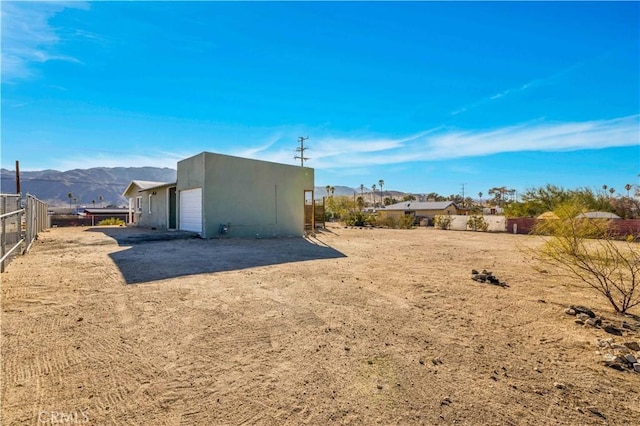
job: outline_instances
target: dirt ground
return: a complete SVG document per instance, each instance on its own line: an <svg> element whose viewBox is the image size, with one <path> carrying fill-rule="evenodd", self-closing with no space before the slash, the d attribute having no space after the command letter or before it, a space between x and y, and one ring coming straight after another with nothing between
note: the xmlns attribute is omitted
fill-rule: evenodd
<svg viewBox="0 0 640 426"><path fill-rule="evenodd" d="M596 338L614 337L616 341L640 340L638 334L613 337L600 329L580 326L563 310L570 304L582 304L619 323L608 304L591 292L535 270L518 248L540 243L534 236L447 231L423 228L411 230L350 229L334 226L312 238L265 240L178 239L147 242L134 231L121 228L56 228L42 234L30 253L13 261L2 276L1 424L187 425L410 424L493 424L497 425L556 424L640 424L640 374L618 371L602 365L602 350L595 345ZM470 279L471 269L490 269L508 288L479 283Z"/></svg>

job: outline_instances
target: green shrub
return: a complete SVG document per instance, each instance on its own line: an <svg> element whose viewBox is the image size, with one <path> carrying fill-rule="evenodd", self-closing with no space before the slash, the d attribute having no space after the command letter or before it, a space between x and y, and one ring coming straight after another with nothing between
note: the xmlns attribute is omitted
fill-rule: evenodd
<svg viewBox="0 0 640 426"><path fill-rule="evenodd" d="M365 221L366 225L369 226L373 227L376 226L377 223L376 216L372 214L370 214L366 216Z"/></svg>
<svg viewBox="0 0 640 426"><path fill-rule="evenodd" d="M398 227L401 229L410 229L414 226L415 217L411 215L405 215L401 217L400 218L398 222Z"/></svg>
<svg viewBox="0 0 640 426"><path fill-rule="evenodd" d="M97 224L100 226L107 226L111 225L124 226L125 222L121 219L115 218L110 218L102 220Z"/></svg>
<svg viewBox="0 0 640 426"><path fill-rule="evenodd" d="M368 215L360 211L352 211L344 218L345 226L364 226L366 225L370 215Z"/></svg>
<svg viewBox="0 0 640 426"><path fill-rule="evenodd" d="M382 216L384 217L379 217L376 222L377 226L389 228L393 229L397 228L398 224L396 220L392 217L386 217Z"/></svg>
<svg viewBox="0 0 640 426"><path fill-rule="evenodd" d="M488 223L486 221L483 216L482 216L473 215L469 217L467 224L468 229L470 229L474 231L487 231L488 227Z"/></svg>
<svg viewBox="0 0 640 426"><path fill-rule="evenodd" d="M450 229L452 219L450 216L446 215L436 215L434 218L434 226L437 228L445 230Z"/></svg>

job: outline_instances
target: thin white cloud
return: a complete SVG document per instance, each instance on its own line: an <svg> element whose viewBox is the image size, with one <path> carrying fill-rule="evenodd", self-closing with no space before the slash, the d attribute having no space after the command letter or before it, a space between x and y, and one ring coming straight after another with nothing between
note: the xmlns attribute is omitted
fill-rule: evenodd
<svg viewBox="0 0 640 426"><path fill-rule="evenodd" d="M420 162L427 163L435 161L486 156L505 153L540 151L567 151L599 149L613 147L637 146L640 133L640 114L616 119L560 123L542 121L486 130L435 129L399 138L387 138L378 136L354 135L317 134L307 141L310 150L304 153L311 159L305 164L312 168L342 175L351 171L359 172L375 166L400 167L407 163ZM175 168L178 161L204 151L212 151L224 154L294 165L300 164L294 158L298 131L278 129L260 140L254 138L256 146L239 149L234 145L221 142L215 147L210 144L192 145L186 150L168 152L136 149L133 153L84 149L80 155L66 155L54 164L43 164L42 169L51 167L63 170L81 167L151 166ZM40 165L32 164L35 169Z"/></svg>
<svg viewBox="0 0 640 426"><path fill-rule="evenodd" d="M41 63L55 60L80 63L78 59L60 52L56 48L61 40L58 30L50 25L49 20L58 13L67 8L88 8L88 4L84 2L6 2L2 1L0 5L2 24L2 83L33 77L34 73L32 67L33 63Z"/></svg>
<svg viewBox="0 0 640 426"><path fill-rule="evenodd" d="M175 169L178 161L189 157L198 153L178 152L151 152L143 154L135 153L131 154L112 152L97 152L90 155L84 154L76 156L69 156L57 162L55 168L62 171L73 169L80 167L84 169L98 167L165 167ZM37 170L39 167L31 167ZM48 168L51 166L47 166L42 168Z"/></svg>
<svg viewBox="0 0 640 426"><path fill-rule="evenodd" d="M311 159L306 164L312 168L336 171L340 169L396 165L412 162L424 162L483 156L513 152L536 151L567 151L637 145L640 133L639 115L614 119L561 123L542 121L486 130L462 130L438 128L399 138L390 138L362 135L317 135L305 143L310 149L304 154ZM245 157L289 164L298 164L293 158L295 154L294 134L280 131L277 136L278 142L265 144L242 150ZM223 154L240 155L239 151L230 152L218 151Z"/></svg>
<svg viewBox="0 0 640 426"><path fill-rule="evenodd" d="M262 145L248 148L243 148L228 154L241 157L252 158L258 157L279 141L281 138L281 133L277 133L267 138L267 139Z"/></svg>
<svg viewBox="0 0 640 426"><path fill-rule="evenodd" d="M640 130L639 115L613 119L582 122L556 123L538 122L482 131L444 130L433 132L424 132L410 137L393 139L359 138L353 139L328 137L318 139L318 147L329 147L338 141L340 146L324 151L315 149L308 155L314 159L308 163L310 167L329 170L350 167L363 167L379 165L391 165L412 162L423 162L492 155L502 153L532 151L568 151L638 145Z"/></svg>
<svg viewBox="0 0 640 426"><path fill-rule="evenodd" d="M510 88L496 93L464 106L451 112L450 115L455 116L486 104L508 96L520 93L532 88L549 84L568 74L580 69L584 65L582 61L571 66L561 70L552 75L542 78L532 80L519 86Z"/></svg>
<svg viewBox="0 0 640 426"><path fill-rule="evenodd" d="M522 92L536 85L540 84L544 80L534 80L517 87L504 90L495 94L482 99L476 102L469 104L450 113L451 116L454 116L488 103L502 98L512 94ZM548 79L555 78L554 76Z"/></svg>
<svg viewBox="0 0 640 426"><path fill-rule="evenodd" d="M532 86L537 81L534 81L527 83L519 87L506 90L489 97L489 100L494 100L499 99L508 95L514 93L520 92L525 90Z"/></svg>
<svg viewBox="0 0 640 426"><path fill-rule="evenodd" d="M525 124L487 131L480 131L468 132L456 131L435 137L425 141L429 156L433 159L445 159L488 155L500 153L526 151L567 151L587 149L596 149L621 146L633 146L638 144L639 132L639 115L614 119L583 122Z"/></svg>

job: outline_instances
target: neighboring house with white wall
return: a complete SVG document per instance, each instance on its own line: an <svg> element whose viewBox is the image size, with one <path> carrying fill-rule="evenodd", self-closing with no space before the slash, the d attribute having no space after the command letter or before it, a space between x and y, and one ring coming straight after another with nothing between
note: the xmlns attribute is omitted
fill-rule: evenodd
<svg viewBox="0 0 640 426"><path fill-rule="evenodd" d="M452 215L459 214L460 210L453 201L431 202L404 201L381 208L377 210L378 217L383 218L391 218L398 220L404 216L412 216L415 220L428 219L432 221L436 215Z"/></svg>
<svg viewBox="0 0 640 426"><path fill-rule="evenodd" d="M314 225L307 224L305 218L305 204L313 200L314 170L310 168L275 163L206 152L190 157L177 163L177 181L172 183L139 181L132 181L122 195L129 198L130 214L135 225L160 229L176 229L196 232L206 239L223 235L246 237L303 236L305 227Z"/></svg>

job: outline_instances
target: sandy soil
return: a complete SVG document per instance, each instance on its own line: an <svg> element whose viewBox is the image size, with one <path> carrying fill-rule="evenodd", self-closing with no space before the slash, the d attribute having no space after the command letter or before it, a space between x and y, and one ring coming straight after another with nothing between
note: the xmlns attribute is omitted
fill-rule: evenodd
<svg viewBox="0 0 640 426"><path fill-rule="evenodd" d="M87 229L57 228L42 234L29 255L16 259L2 276L2 424L97 424L129 425L302 424L619 424L640 424L640 374L616 371L603 365L594 339L610 337L603 330L579 326L563 310L570 304L588 305L599 314L619 322L606 303L590 292L533 269L518 247L538 244L536 237L420 229L411 230L353 229L333 227L314 238L269 240L211 240L189 239L127 243L128 230L119 228ZM489 269L510 287L481 284L470 279L470 269ZM615 340L640 340L636 333Z"/></svg>

